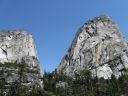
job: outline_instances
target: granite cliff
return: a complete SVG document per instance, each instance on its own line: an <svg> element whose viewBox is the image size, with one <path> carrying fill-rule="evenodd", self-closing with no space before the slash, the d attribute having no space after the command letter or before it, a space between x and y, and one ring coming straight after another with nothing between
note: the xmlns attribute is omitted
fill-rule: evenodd
<svg viewBox="0 0 128 96"><path fill-rule="evenodd" d="M28 34L24 31L18 30L8 30L6 31L1 31L0 34L0 80L4 81L5 83L5 88L7 88L8 89L11 85L16 83L17 82L21 83L29 88L29 89L33 87L43 87L43 85L41 79L40 69L37 55L36 50L35 44L33 39L32 36L33 35Z"/></svg>
<svg viewBox="0 0 128 96"><path fill-rule="evenodd" d="M63 58L57 70L58 73L62 73L69 76L74 76L75 73L79 73L80 70L88 69L89 70L92 72L93 76L98 76L99 78L102 77L106 79L111 78L111 76L112 74L116 76L117 78L122 74L124 73L127 68L128 70L128 46L127 42L123 39L121 33L119 29L115 23L110 17L106 16L100 16L90 20L81 27L78 31L75 38L72 43L67 53Z"/></svg>

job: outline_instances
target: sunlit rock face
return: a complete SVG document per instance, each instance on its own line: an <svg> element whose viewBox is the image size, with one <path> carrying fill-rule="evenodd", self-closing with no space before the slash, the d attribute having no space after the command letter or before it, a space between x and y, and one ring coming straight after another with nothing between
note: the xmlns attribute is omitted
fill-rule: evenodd
<svg viewBox="0 0 128 96"><path fill-rule="evenodd" d="M36 49L34 41L32 37L33 36L29 34L24 31L20 30L10 30L6 31L1 31L0 34L0 71L1 71L4 73L0 75L0 79L5 80L6 84L6 86L9 86L14 83L17 82L20 76L19 75L20 65L21 63L25 63L26 65L26 67L22 69L24 69L23 75L24 75L23 85L25 85L31 88L34 86L41 87L43 87L41 79L40 68L39 69L39 64L37 56ZM10 74L7 74L8 73Z"/></svg>
<svg viewBox="0 0 128 96"><path fill-rule="evenodd" d="M74 76L74 74L79 72L80 70L87 69L91 71L94 76L102 77L106 79L111 78L112 73L113 74L117 77L124 73L125 69L127 69L128 67L128 49L126 41L123 39L121 33L118 28L116 24L107 16L99 16L89 21L82 26L78 31L75 38L72 43L72 44L67 53L63 58L58 68L57 69L58 72L61 73L65 74L69 76Z"/></svg>
<svg viewBox="0 0 128 96"><path fill-rule="evenodd" d="M37 56L34 42L32 36L33 35L26 34L28 33L21 31L23 32L21 32L17 30L13 31L11 31L5 32L7 31L3 32L0 32L0 61L1 63L8 62L20 62L23 57L33 57L37 58ZM36 67L36 62L34 65L34 63L30 63L34 66L35 65Z"/></svg>

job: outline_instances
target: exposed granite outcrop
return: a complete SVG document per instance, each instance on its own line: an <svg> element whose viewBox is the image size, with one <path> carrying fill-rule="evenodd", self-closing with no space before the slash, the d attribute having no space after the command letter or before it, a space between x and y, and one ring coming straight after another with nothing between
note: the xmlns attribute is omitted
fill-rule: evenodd
<svg viewBox="0 0 128 96"><path fill-rule="evenodd" d="M37 55L34 41L32 37L33 36L29 34L24 31L18 30L10 30L6 31L1 31L0 34L0 80L6 81L5 82L5 87L7 88L16 82L19 82L19 78L21 83L29 88L31 88L35 86L38 87L43 87L43 83L41 79L40 69Z"/></svg>
<svg viewBox="0 0 128 96"><path fill-rule="evenodd" d="M63 58L58 68L57 67L57 72L65 74L69 76L74 76L74 74L79 72L80 70L89 69L92 73L95 76L102 77L106 79L111 77L112 73L113 74L117 77L119 77L128 67L128 46L127 42L123 39L121 33L118 28L116 24L107 16L100 16L91 20L86 23L79 29L77 34L75 38L72 43L72 44L67 53Z"/></svg>

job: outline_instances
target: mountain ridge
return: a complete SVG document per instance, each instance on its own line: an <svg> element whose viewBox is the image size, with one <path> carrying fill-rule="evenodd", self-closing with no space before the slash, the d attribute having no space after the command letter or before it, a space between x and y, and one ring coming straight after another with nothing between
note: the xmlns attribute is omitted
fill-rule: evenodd
<svg viewBox="0 0 128 96"><path fill-rule="evenodd" d="M110 78L112 74L116 75L116 77L119 77L122 73L124 71L120 72L119 72L120 70L127 69L128 67L127 52L128 51L127 44L123 38L121 33L118 27L114 21L108 16L103 15L101 16L93 18L95 19L90 20L81 27L80 28L77 33L75 38L72 43L67 53L63 58L58 68L57 69L58 73L62 73L68 75L68 76L72 76L80 70L87 69L91 70L94 76L99 75L98 77L109 78ZM113 64L109 64L107 63L115 59L117 58L119 58L113 62L115 62L115 64L119 63L119 67L117 64L112 68ZM123 64L122 62L123 60ZM93 69L94 67L94 71Z"/></svg>

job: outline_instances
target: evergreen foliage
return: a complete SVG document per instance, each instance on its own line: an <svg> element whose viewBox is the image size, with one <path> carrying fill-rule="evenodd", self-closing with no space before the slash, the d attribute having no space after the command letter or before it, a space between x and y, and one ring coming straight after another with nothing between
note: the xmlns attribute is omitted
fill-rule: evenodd
<svg viewBox="0 0 128 96"><path fill-rule="evenodd" d="M57 96L124 96L128 96L128 76L126 74L121 76L117 79L113 74L110 79L106 79L102 78L92 77L92 75L90 71L88 70L84 70L79 73L80 74L75 74L75 79L73 79L69 77L65 76L62 73L61 75L56 73L57 72L51 73L45 73L44 78L44 88L46 91L50 91L54 93ZM61 86L58 88L56 88L56 84L60 81L62 81L67 83L69 85L66 87Z"/></svg>
<svg viewBox="0 0 128 96"><path fill-rule="evenodd" d="M63 74L58 74L56 71L52 73L45 72L43 78L44 85L44 89L40 88L36 88L28 89L26 86L22 85L22 84L24 80L24 72L26 72L26 67L27 67L24 61L22 61L22 63L17 66L17 65L13 65L16 67L16 66L18 67L19 71L18 70L19 78L15 83L11 85L8 91L6 91L8 93L5 93L6 88L4 85L5 85L5 81L3 77L5 73L4 70L1 70L0 73L0 96L128 96L128 74L123 74L117 79L113 74L110 79L106 79L102 78L93 77L90 71L88 70L84 70L75 75L73 78L68 77Z"/></svg>

